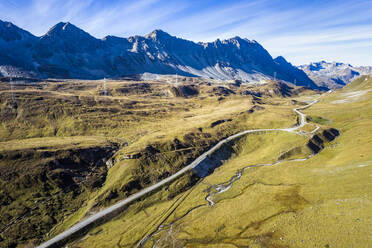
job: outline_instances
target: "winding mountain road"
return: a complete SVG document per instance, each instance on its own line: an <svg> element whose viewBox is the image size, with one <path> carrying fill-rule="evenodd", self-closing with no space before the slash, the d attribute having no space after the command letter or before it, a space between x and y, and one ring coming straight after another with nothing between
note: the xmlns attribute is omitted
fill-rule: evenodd
<svg viewBox="0 0 372 248"><path fill-rule="evenodd" d="M188 171L194 168L201 162L216 151L224 144L230 141L247 134L252 133L274 131L279 131L290 132L294 133L305 125L307 124L306 119L306 115L299 111L311 106L318 101L316 100L304 106L299 108L294 108L293 111L297 113L300 117L300 124L290 128L278 129L260 129L246 130L236 134L228 137L222 140L210 149L202 154L191 163L176 173L151 186L146 188L111 206L97 213L78 223L60 234L40 245L39 248L56 247L61 243L85 228L97 221L102 219L108 215L113 213L123 208L132 202L157 189L174 180Z"/></svg>

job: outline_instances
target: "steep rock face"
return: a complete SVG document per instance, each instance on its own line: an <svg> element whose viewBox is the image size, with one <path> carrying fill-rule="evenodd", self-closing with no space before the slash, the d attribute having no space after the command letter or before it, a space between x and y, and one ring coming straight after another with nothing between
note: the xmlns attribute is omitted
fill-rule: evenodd
<svg viewBox="0 0 372 248"><path fill-rule="evenodd" d="M344 86L352 81L357 77L361 75L366 75L372 73L372 66L365 66L355 67L349 64L340 63L336 62L331 63L324 61L313 63L306 65L302 65L298 67L303 70L317 85L321 87L334 88L340 88Z"/></svg>
<svg viewBox="0 0 372 248"><path fill-rule="evenodd" d="M3 41L12 43L13 42L28 42L36 39L37 38L30 33L24 30L9 22L4 22L0 20L0 37Z"/></svg>
<svg viewBox="0 0 372 248"><path fill-rule="evenodd" d="M274 59L258 42L238 37L225 40L205 43L197 43L172 36L161 30L156 30L145 36L135 36L127 38L108 36L102 39L97 39L84 31L69 23L58 23L44 35L40 37L36 37L12 24L0 22L0 70L3 75L16 76L23 71L42 77L96 79L106 77L119 77L136 74L150 73L159 74L178 74L188 76L197 76L225 80L235 79L253 83L258 83L268 79L272 79L275 75L277 79L313 88L318 88L307 75L286 61L282 56ZM8 53L9 49L18 52Z"/></svg>
<svg viewBox="0 0 372 248"><path fill-rule="evenodd" d="M80 29L69 23L63 23L61 22L52 27L45 35L40 37L38 41L34 46L32 52L33 56L39 63L37 69L43 76L48 77L80 78L84 75L89 78L90 73L99 77L106 75L100 68L104 68L104 64L97 59L103 56L97 56L97 51L103 47L101 40L97 39Z"/></svg>
<svg viewBox="0 0 372 248"><path fill-rule="evenodd" d="M276 58L275 57L274 62L278 64L280 74L279 75L279 79L281 79L299 86L306 86L312 88L314 87L312 82L310 83L308 79L308 77L304 71L295 67L290 63L286 61L284 57L280 56Z"/></svg>
<svg viewBox="0 0 372 248"><path fill-rule="evenodd" d="M9 22L4 22L0 20L0 73L4 76L10 76L14 74L24 76L28 76L32 74L33 66L29 54L31 48L38 38L34 36L30 33L16 26Z"/></svg>
<svg viewBox="0 0 372 248"><path fill-rule="evenodd" d="M340 131L334 128L329 128L331 129L323 130L322 132L315 135L308 141L307 146L314 154L320 153L319 152L324 149L325 145L325 143L332 141L340 135Z"/></svg>

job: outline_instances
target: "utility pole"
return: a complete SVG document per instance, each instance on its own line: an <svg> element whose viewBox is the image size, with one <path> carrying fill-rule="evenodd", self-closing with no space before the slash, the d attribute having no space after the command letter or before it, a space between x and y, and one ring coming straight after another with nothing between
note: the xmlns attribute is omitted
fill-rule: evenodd
<svg viewBox="0 0 372 248"><path fill-rule="evenodd" d="M106 83L106 78L104 78L104 83L103 81L104 85L103 84L104 87L104 96L107 96L107 92Z"/></svg>
<svg viewBox="0 0 372 248"><path fill-rule="evenodd" d="M274 81L276 81L277 72L274 72Z"/></svg>
<svg viewBox="0 0 372 248"><path fill-rule="evenodd" d="M176 72L176 84L178 84L178 74Z"/></svg>
<svg viewBox="0 0 372 248"><path fill-rule="evenodd" d="M14 87L12 78L11 76L9 80L10 84L11 92L12 102L14 103L15 102L14 91Z"/></svg>
<svg viewBox="0 0 372 248"><path fill-rule="evenodd" d="M14 90L14 86L12 78L13 77L9 77L9 80L11 92L11 105L13 108L17 108L17 104L15 99Z"/></svg>

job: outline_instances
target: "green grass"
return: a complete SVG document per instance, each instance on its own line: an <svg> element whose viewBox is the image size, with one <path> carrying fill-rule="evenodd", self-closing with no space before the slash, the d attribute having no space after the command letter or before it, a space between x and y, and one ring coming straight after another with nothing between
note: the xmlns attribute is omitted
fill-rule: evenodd
<svg viewBox="0 0 372 248"><path fill-rule="evenodd" d="M131 239L125 237L133 237L132 231L129 233L125 230L120 230L121 221L129 221L141 218L142 212L134 214L130 211L126 212L119 218L95 229L91 231L84 241L76 243L76 247L111 247L118 242L119 238L111 240L112 236L121 237L120 241L120 245L124 247L131 247L147 233L151 233L159 225L165 220L165 223L169 223L183 215L192 208L206 203L205 198L206 194L205 189L211 184L226 181L235 174L237 170L249 165L261 162L267 163L273 162L295 144L302 146L306 140L304 137L282 133L272 133L274 134L252 135L243 138L233 146L238 153L231 158L227 164L219 168L211 175L185 193L188 197L177 203L174 199L166 201L169 205L159 204L151 198L153 205L147 208L144 208L138 204L131 206L145 212L153 212L154 205L162 210L152 217L147 219L155 221L156 225L147 226L148 224L142 222L132 227L135 231L135 242ZM222 208L212 215L209 211L213 210L209 206L205 206L192 213L192 216L207 216L212 219L218 228L227 220L226 211ZM208 226L204 228L202 232L198 229L194 229L199 221L203 225L207 224L205 217L199 219L196 217L191 221L186 221L187 215L185 222L193 224L193 238L197 238L198 235L215 235L214 229ZM238 195L240 190L238 187L243 187L238 180L236 188L232 191L229 191L228 195L224 194L219 195L215 200L220 206L220 201L225 201L224 198L234 198ZM258 151L262 151L258 157L252 155L257 153ZM302 157L307 154L298 154L298 157ZM278 142L284 139L287 141L286 143ZM275 146L270 146L267 144L278 144ZM273 159L270 154L276 155ZM168 194L164 190L162 194ZM167 212L173 212L168 216ZM110 230L116 230L113 234ZM191 232L187 229L186 233ZM169 204L175 204L170 207ZM102 230L99 234L96 232ZM159 196L160 193L154 194ZM248 173L252 172L249 169ZM222 224L216 224L217 222Z"/></svg>
<svg viewBox="0 0 372 248"><path fill-rule="evenodd" d="M83 148L95 146L104 146L109 144L109 141L103 137L85 136L74 136L70 137L51 137L35 138L15 140L0 142L0 152L5 151L11 151L20 150L33 149L42 150L47 148L56 150L60 149L75 148L73 149L79 148Z"/></svg>
<svg viewBox="0 0 372 248"><path fill-rule="evenodd" d="M240 180L236 181L229 190L214 197L215 205L211 207L206 205L207 190L210 186L228 181L237 171L246 166L261 163L272 163L284 154L288 154L287 158L302 158L308 156L310 151L306 147L307 137L283 133L274 133L255 135L248 135L234 144L235 154L212 174L178 197L170 200L166 198L167 190L162 190L143 201L152 201L151 205L137 203L116 219L92 230L88 235L72 244L72 247L133 247L141 238L157 229L161 223L165 227L153 236L159 247L350 247L371 247L372 199L371 183L372 167L372 107L372 80L363 77L341 90L322 95L319 102L305 111L313 122L321 124L325 128L330 126L340 130L340 137L326 145L325 149L315 156L303 162L284 162L275 166L246 169ZM350 92L366 91L362 96L341 104L334 101L346 98ZM149 240L145 247L152 247L153 241ZM163 224L172 224L172 229L168 226ZM124 228L130 226L130 231ZM304 100L305 96L297 99Z"/></svg>
<svg viewBox="0 0 372 248"><path fill-rule="evenodd" d="M312 122L322 125L326 125L331 123L331 121L323 117L319 116L307 116L307 120L308 122Z"/></svg>
<svg viewBox="0 0 372 248"><path fill-rule="evenodd" d="M289 99L280 97L280 85L266 85L259 87L243 85L239 88L227 85L237 94L224 95L219 92L215 85L208 85L202 80L194 82L199 95L188 98L174 96L170 84L162 82L145 84L140 82L112 81L108 82L109 97L101 97L102 81L74 81L15 86L16 108L11 98L8 84L0 83L0 153L2 157L0 166L1 174L1 199L6 199L0 209L2 216L1 223L3 228L14 220L23 219L1 234L0 239L1 246L11 246L17 243L19 247L30 245L34 245L61 232L90 214L100 210L156 182L180 169L222 138L246 129L261 128L279 128L293 126L296 122L296 115L292 112L293 105ZM164 211L164 219L170 206L174 201L187 194L182 192L193 183L189 175L173 183L166 192L161 191L132 207L134 217L145 206L151 209L147 212L155 216ZM115 165L108 170L102 161L100 166L94 166L83 161L89 160L89 154L107 153L107 149L119 150L114 154ZM63 179L63 175L69 171L64 160L73 164L74 173L87 177L73 189L60 185L68 179ZM135 219L130 219L136 226L123 240L133 242L138 239L143 223ZM260 100L245 94L246 90L260 92L263 96ZM228 118L233 120L212 128L210 123ZM138 153L144 154L141 158L128 160L124 157ZM156 226L157 221L149 219L148 231ZM255 105L261 105L261 109L249 110ZM55 160L62 161L62 166L54 165ZM38 201L37 209L33 210L34 201ZM146 151L147 146L157 152ZM31 228L37 224L41 228ZM148 218L146 214L139 218ZM27 234L21 230L27 230Z"/></svg>

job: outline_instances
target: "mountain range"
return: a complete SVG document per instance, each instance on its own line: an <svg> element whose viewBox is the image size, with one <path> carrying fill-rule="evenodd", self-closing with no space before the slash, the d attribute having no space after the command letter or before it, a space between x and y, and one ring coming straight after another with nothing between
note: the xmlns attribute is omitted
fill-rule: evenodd
<svg viewBox="0 0 372 248"><path fill-rule="evenodd" d="M336 88L340 88L344 86L352 81L357 77L363 75L372 74L372 66L361 66L357 67L347 64L337 62L333 62L319 61L321 62L311 63L306 65L302 65L297 68L302 69L319 87Z"/></svg>
<svg viewBox="0 0 372 248"><path fill-rule="evenodd" d="M206 43L190 41L172 36L161 30L156 30L144 36L134 36L127 38L108 36L98 39L70 23L61 22L52 27L45 35L38 37L24 30L9 22L0 21L0 76L54 78L71 78L84 79L115 78L146 73L165 74L175 74L225 80L235 79L250 83L259 83L269 79L275 79L313 88L319 88L302 70L289 63L281 56L274 59L258 42L238 37Z"/></svg>

